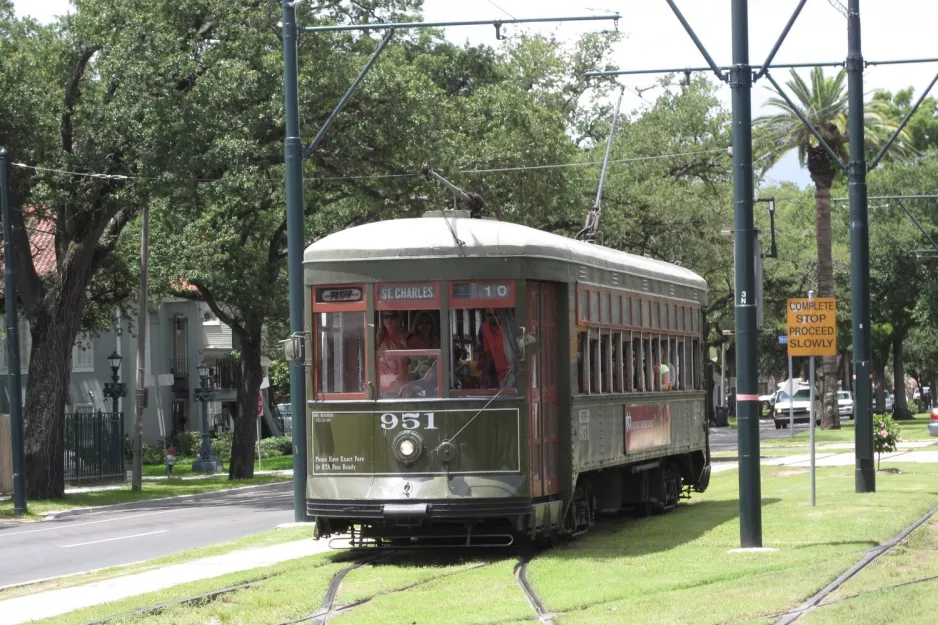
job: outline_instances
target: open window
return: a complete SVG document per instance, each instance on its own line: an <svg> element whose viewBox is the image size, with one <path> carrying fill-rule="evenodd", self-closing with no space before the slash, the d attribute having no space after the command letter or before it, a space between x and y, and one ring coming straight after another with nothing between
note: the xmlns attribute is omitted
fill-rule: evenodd
<svg viewBox="0 0 938 625"><path fill-rule="evenodd" d="M517 386L518 361L517 348L518 329L515 313L515 289L512 280L494 281L455 282L450 284L449 300L453 366L450 378L450 388L453 395L464 396L514 393Z"/></svg>
<svg viewBox="0 0 938 625"><path fill-rule="evenodd" d="M383 283L375 285L376 367L379 399L408 398L437 398L441 396L440 307L439 284L434 282L421 283Z"/></svg>

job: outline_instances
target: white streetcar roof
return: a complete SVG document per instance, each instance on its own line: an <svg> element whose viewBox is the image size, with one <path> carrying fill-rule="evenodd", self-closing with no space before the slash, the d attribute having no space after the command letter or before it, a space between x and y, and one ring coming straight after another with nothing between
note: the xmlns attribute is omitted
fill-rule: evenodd
<svg viewBox="0 0 938 625"><path fill-rule="evenodd" d="M306 247L303 263L371 261L381 260L455 258L494 258L517 257L556 259L670 281L702 289L707 289L706 281L694 272L672 264L545 232L525 226L496 220L467 218L454 211L457 216L432 216L375 222L350 228L327 236ZM464 242L462 254L455 238Z"/></svg>

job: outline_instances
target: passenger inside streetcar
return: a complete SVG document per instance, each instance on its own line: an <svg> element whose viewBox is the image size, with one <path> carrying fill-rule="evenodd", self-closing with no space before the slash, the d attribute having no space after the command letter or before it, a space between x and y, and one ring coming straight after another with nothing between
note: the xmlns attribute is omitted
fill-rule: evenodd
<svg viewBox="0 0 938 625"><path fill-rule="evenodd" d="M411 327L411 331L407 339L407 347L411 349L438 349L440 344L439 339L439 335L433 319L429 313L425 312L420 312L415 316Z"/></svg>
<svg viewBox="0 0 938 625"><path fill-rule="evenodd" d="M500 389L515 384L510 375L512 373L514 358L514 349L511 341L510 332L505 330L502 325L497 312L491 308L486 310L484 322L479 331L479 340L482 350L484 388Z"/></svg>
<svg viewBox="0 0 938 625"><path fill-rule="evenodd" d="M407 349L407 335L404 331L400 311L384 311L380 313L381 324L376 336L377 352L377 370L382 398L399 392L403 385L410 381L408 373L408 359L394 356L390 356L385 353L390 350L400 350Z"/></svg>

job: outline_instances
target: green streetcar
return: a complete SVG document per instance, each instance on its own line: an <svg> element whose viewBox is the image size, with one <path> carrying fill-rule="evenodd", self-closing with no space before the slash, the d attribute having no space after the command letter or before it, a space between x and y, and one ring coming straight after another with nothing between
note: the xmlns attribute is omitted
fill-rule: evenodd
<svg viewBox="0 0 938 625"><path fill-rule="evenodd" d="M523 536L542 541L589 531L597 512L633 508L644 514L669 510L693 490L701 492L708 486L710 469L703 371L702 308L708 289L702 277L678 266L458 210L430 212L422 218L391 220L354 227L323 238L305 249L308 440L307 511L321 536L351 535L340 540L353 547L420 545L506 546Z"/></svg>

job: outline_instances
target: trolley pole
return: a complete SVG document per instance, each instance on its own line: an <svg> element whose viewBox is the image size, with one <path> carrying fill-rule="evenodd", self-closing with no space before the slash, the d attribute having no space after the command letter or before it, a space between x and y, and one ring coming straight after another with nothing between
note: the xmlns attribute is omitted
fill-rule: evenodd
<svg viewBox="0 0 938 625"><path fill-rule="evenodd" d="M284 86L286 135L284 144L288 258L289 304L291 334L303 333L304 309L302 259L304 243L304 218L302 176L303 148L300 133L298 91L297 36L296 13L292 0L281 0L282 12L282 34L284 50ZM296 523L306 521L305 492L307 469L307 455L305 389L305 364L301 362L290 362L293 456L294 514Z"/></svg>
<svg viewBox="0 0 938 625"><path fill-rule="evenodd" d="M848 123L850 142L849 176L852 319L855 387L855 493L875 492L875 480L871 404L871 367L869 238L864 129L863 74L864 64L862 54L859 0L848 0L848 55L846 61L848 77Z"/></svg>
<svg viewBox="0 0 938 625"><path fill-rule="evenodd" d="M9 160L7 149L0 149L0 202L2 206L3 236L5 264L5 282L4 287L6 326L7 334L6 339L8 372L8 394L10 405L13 471L14 515L19 516L26 515L27 509L24 451L24 426L21 393L21 377L16 294L14 270L14 248L12 237Z"/></svg>
<svg viewBox="0 0 938 625"><path fill-rule="evenodd" d="M745 548L762 547L761 498L761 483L759 449L759 399L757 385L755 276L753 258L754 251L753 182L751 114L751 94L753 75L749 60L748 37L748 0L732 0L732 49L733 65L729 73L729 83L732 89L732 120L734 195L735 273L735 320L737 339L736 365L737 377L737 413L739 454L740 524L741 547Z"/></svg>

